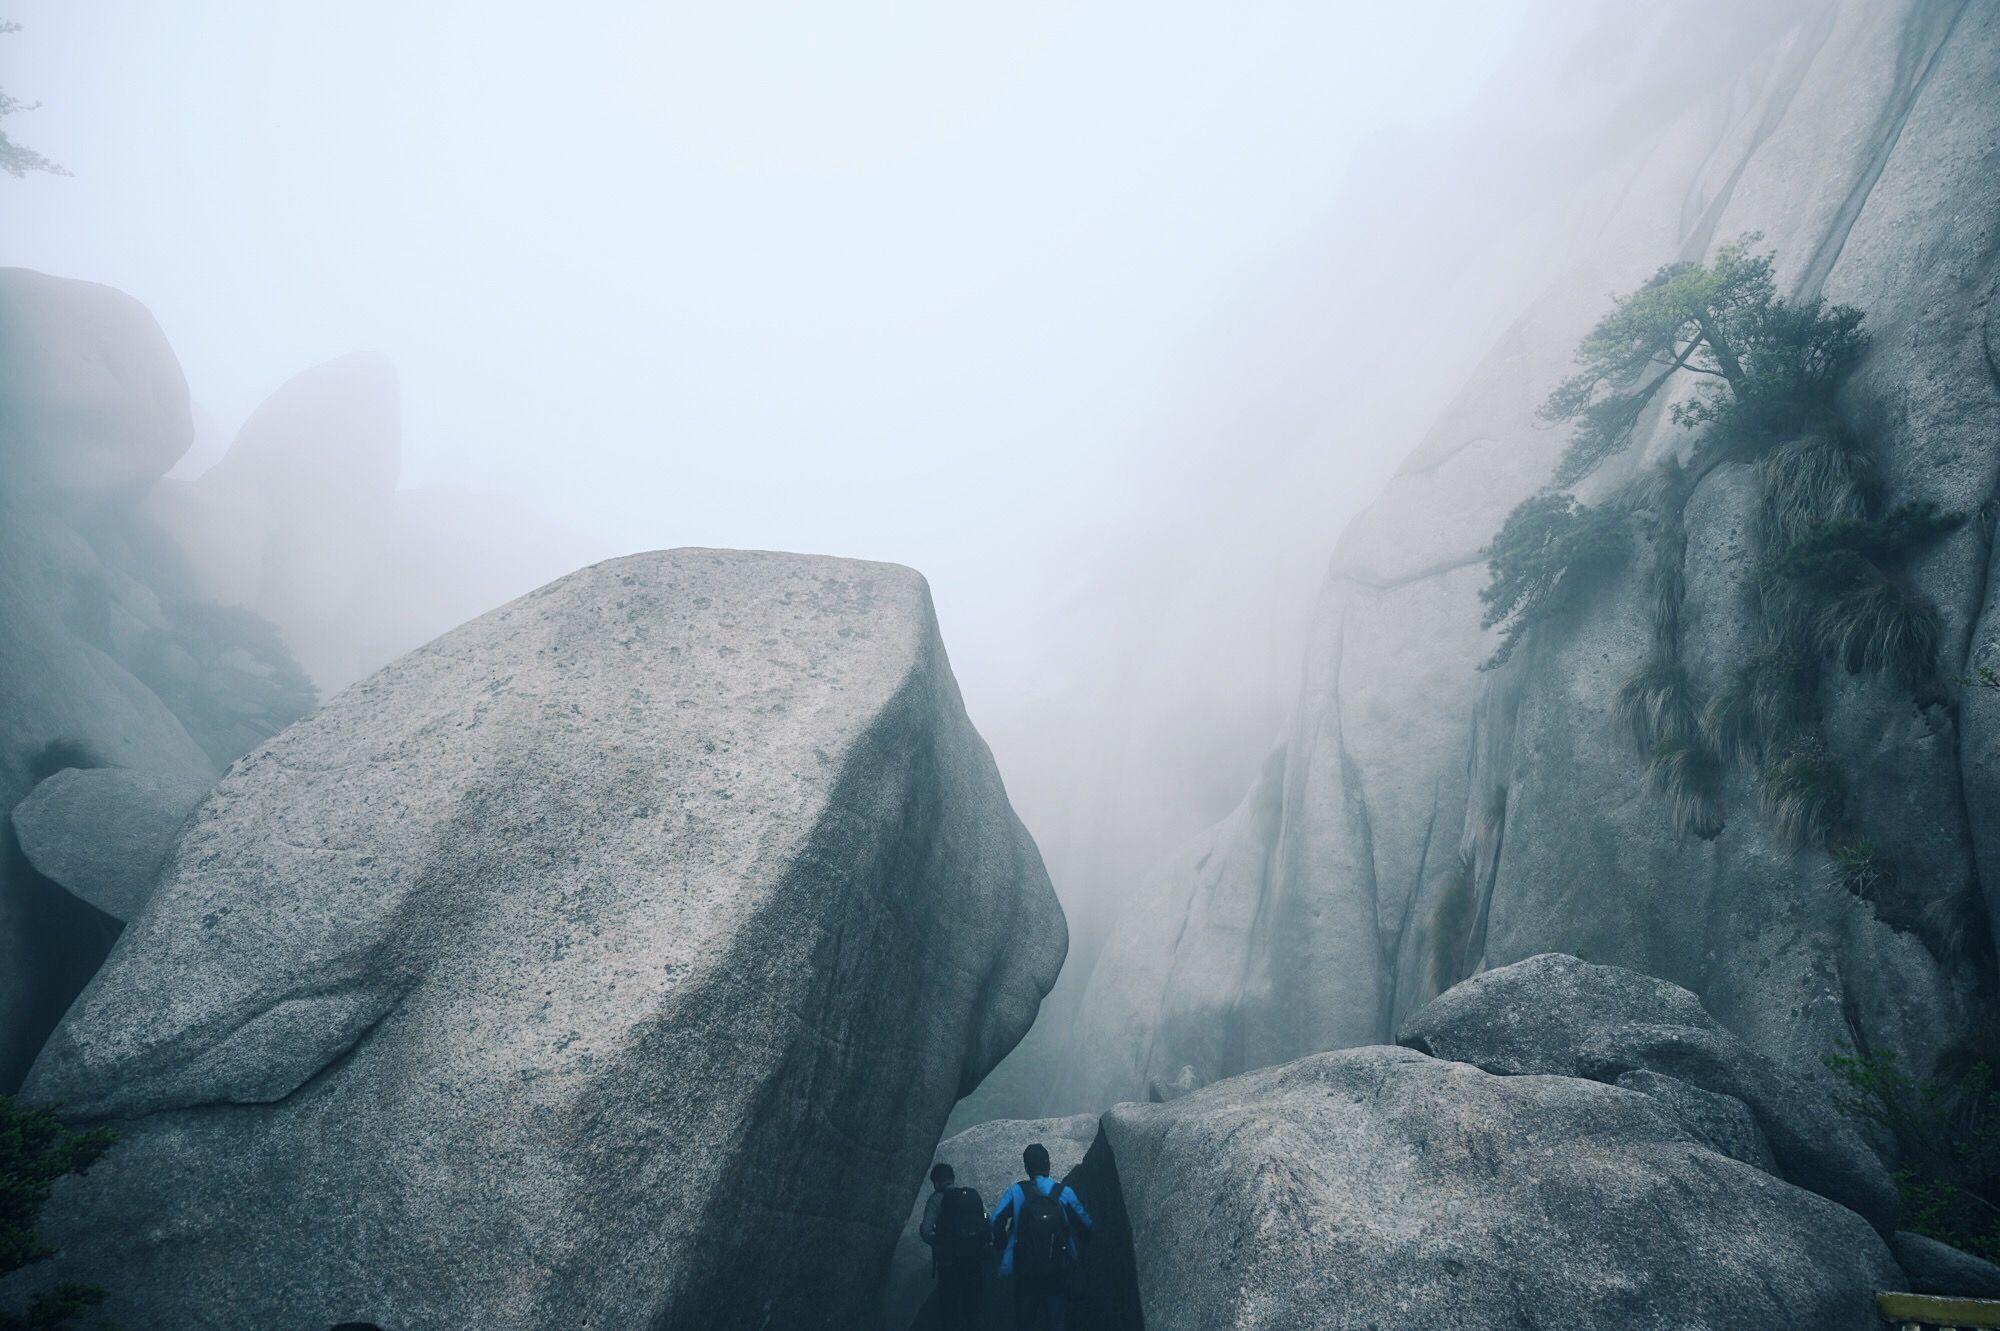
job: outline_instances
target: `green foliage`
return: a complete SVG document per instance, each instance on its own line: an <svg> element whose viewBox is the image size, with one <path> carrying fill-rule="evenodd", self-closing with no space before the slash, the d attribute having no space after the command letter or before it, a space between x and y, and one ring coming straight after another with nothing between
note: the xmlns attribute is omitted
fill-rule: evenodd
<svg viewBox="0 0 2000 1331"><path fill-rule="evenodd" d="M1675 406L1672 418L1684 427L1707 426L1739 447L1759 447L1807 429L1830 408L1834 387L1867 346L1867 335L1859 329L1864 315L1852 306L1828 306L1818 298L1796 304L1775 298L1763 301L1745 313L1736 337L1744 375L1724 392L1718 387Z"/></svg>
<svg viewBox="0 0 2000 1331"><path fill-rule="evenodd" d="M1557 485L1572 485L1627 445L1644 410L1673 376L1682 372L1711 377L1726 385L1740 383L1745 375L1738 347L1746 338L1757 311L1775 300L1770 257L1749 254L1754 235L1722 249L1710 265L1683 262L1666 265L1635 291L1615 301L1613 309L1580 343L1576 357L1579 370L1556 387L1542 407L1544 420L1575 423L1576 429L1555 477Z"/></svg>
<svg viewBox="0 0 2000 1331"><path fill-rule="evenodd" d="M1760 798L1763 810L1780 838L1794 847L1825 843L1843 819L1846 792L1845 780L1837 762L1817 735L1801 738L1762 772Z"/></svg>
<svg viewBox="0 0 2000 1331"><path fill-rule="evenodd" d="M1698 711L1689 677L1679 662L1655 656L1648 659L1622 686L1614 705L1614 720L1630 733L1638 753L1649 754L1662 743L1691 738L1697 731Z"/></svg>
<svg viewBox="0 0 2000 1331"><path fill-rule="evenodd" d="M1605 567L1622 555L1626 545L1624 514L1615 508L1581 505L1569 494L1543 491L1522 502L1510 514L1484 555L1489 565L1489 582L1479 593L1485 606L1482 627L1502 627L1502 642L1483 668L1494 668L1509 659L1525 632L1557 605L1557 596L1574 571Z"/></svg>
<svg viewBox="0 0 2000 1331"><path fill-rule="evenodd" d="M1901 504L1880 517L1832 517L1808 524L1776 556L1778 571L1785 576L1818 581L1829 586L1856 579L1862 565L1881 565L1900 558L1962 524L1963 514L1941 512L1935 503L1924 501Z"/></svg>
<svg viewBox="0 0 2000 1331"><path fill-rule="evenodd" d="M1733 761L1752 761L1781 748L1810 724L1814 683L1812 661L1805 654L1769 643L1737 665L1725 687L1710 701L1703 717L1703 732L1711 748L1724 758Z"/></svg>
<svg viewBox="0 0 2000 1331"><path fill-rule="evenodd" d="M1830 876L1837 885L1861 899L1872 901L1880 898L1894 879L1893 866L1866 836L1857 836L1844 841L1837 841L1829 847Z"/></svg>
<svg viewBox="0 0 2000 1331"><path fill-rule="evenodd" d="M35 1222L57 1179L88 1170L116 1140L115 1133L101 1129L79 1132L68 1129L48 1109L18 1109L11 1096L0 1095L0 1277L50 1256L54 1251L37 1236ZM102 1291L67 1283L39 1296L21 1313L0 1312L0 1331L49 1331L67 1325L76 1314L102 1300Z"/></svg>
<svg viewBox="0 0 2000 1331"><path fill-rule="evenodd" d="M1993 1032L1977 1033L1941 1059L1936 1080L1916 1077L1902 1067L1892 1052L1847 1052L1825 1060L1845 1085L1842 1108L1886 1130L1895 1143L1900 1166L1895 1176L1905 1206L1904 1226L1986 1259L2000 1261L2000 1118L1992 1112Z"/></svg>
<svg viewBox="0 0 2000 1331"><path fill-rule="evenodd" d="M1692 396L1674 406L1671 417L1682 426L1715 426L1741 443L1761 441L1801 427L1866 345L1859 310L1812 301L1789 303L1776 295L1770 255L1750 252L1760 237L1750 234L1721 249L1708 265L1685 262L1666 265L1635 291L1616 300L1612 310L1577 347L1578 372L1558 385L1540 409L1544 420L1573 423L1575 432L1554 477L1557 486L1572 486L1628 444L1647 407L1676 374L1703 380Z"/></svg>
<svg viewBox="0 0 2000 1331"><path fill-rule="evenodd" d="M66 176L67 171L35 151L12 140L4 131L0 131L0 170L19 179L32 171ZM0 119L24 110L35 110L39 103L25 103L0 88ZM9 21L0 21L0 35L10 35L20 30L20 24Z"/></svg>
<svg viewBox="0 0 2000 1331"><path fill-rule="evenodd" d="M1712 841L1725 827L1722 792L1725 765L1697 732L1691 732L1664 739L1651 749L1646 770L1652 790L1666 803L1671 824L1678 834Z"/></svg>

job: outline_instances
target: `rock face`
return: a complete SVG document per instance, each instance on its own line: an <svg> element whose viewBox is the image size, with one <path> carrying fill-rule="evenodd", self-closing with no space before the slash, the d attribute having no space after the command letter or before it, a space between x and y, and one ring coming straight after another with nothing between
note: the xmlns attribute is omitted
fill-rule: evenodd
<svg viewBox="0 0 2000 1331"><path fill-rule="evenodd" d="M148 900L164 862L189 814L210 788L205 780L171 778L114 768L70 769L49 776L13 811L12 822L23 853L36 871L120 923L133 919Z"/></svg>
<svg viewBox="0 0 2000 1331"><path fill-rule="evenodd" d="M1752 1116L1784 1177L1855 1210L1888 1231L1900 1215L1897 1192L1880 1159L1836 1108L1835 1086L1759 1054L1720 1026L1689 991L1644 975L1559 955L1544 955L1476 976L1433 1000L1401 1028L1400 1042L1441 1058L1462 1061L1501 1075L1557 1075L1624 1084L1636 1072L1671 1079L1673 1086L1661 1087L1644 1076L1631 1089L1666 1092L1662 1101L1685 1122L1691 1110L1684 1087L1737 1102Z"/></svg>
<svg viewBox="0 0 2000 1331"><path fill-rule="evenodd" d="M1096 1115L1078 1115L1073 1117L1037 1120L998 1120L976 1126L938 1143L933 1159L953 1166L957 1184L975 1188L990 1211L1011 1184L1025 1177L1022 1152L1029 1143L1042 1142L1050 1152L1052 1176L1063 1180L1080 1164L1099 1132ZM882 1324L884 1331L906 1331L931 1325L917 1317L934 1287L929 1248L918 1233L925 1205L932 1191L927 1181L913 1204L896 1243L884 1289ZM1091 1200L1078 1192L1087 1210Z"/></svg>
<svg viewBox="0 0 2000 1331"><path fill-rule="evenodd" d="M1909 1231L1898 1231L1889 1239L1894 1255L1907 1276L1909 1291L1958 1298L2000 1299L2000 1267L1938 1241Z"/></svg>
<svg viewBox="0 0 2000 1331"><path fill-rule="evenodd" d="M1705 1147L1653 1098L1587 1081L1547 1076L1500 1076L1405 1049L1372 1047L1325 1054L1227 1080L1165 1105L1121 1104L1103 1117L1132 1229L1146 1327L1153 1331L1344 1326L1495 1328L1550 1326L1659 1328L1788 1326L1870 1331L1879 1324L1872 1295L1902 1279L1882 1239L1856 1214Z"/></svg>
<svg viewBox="0 0 2000 1331"><path fill-rule="evenodd" d="M167 553L150 545L133 500L187 448L191 430L186 383L155 321L136 301L107 288L19 269L0 269L0 976L0 1092L15 1089L45 1037L102 959L118 924L34 869L15 837L12 812L38 783L68 768L118 768L175 785L204 785L243 748L224 749L187 704L214 702L211 684L181 645L213 646L213 640L178 632L186 616L200 608L199 592ZM260 739L297 715L300 706L258 716L238 696L229 703L238 735ZM177 688L172 701L159 690L167 680Z"/></svg>
<svg viewBox="0 0 2000 1331"><path fill-rule="evenodd" d="M949 1109L1021 1037L1062 962L1065 927L1041 866L957 697L921 578L894 566L784 555L691 550L632 557L582 570L470 623L361 682L234 768L193 819L151 904L40 1056L25 1093L123 1123L118 1152L56 1198L43 1229L64 1251L49 1273L112 1286L109 1314L128 1327L323 1325L356 1318L395 1327L858 1326L873 1310L881 1270Z"/></svg>
<svg viewBox="0 0 2000 1331"><path fill-rule="evenodd" d="M1342 536L1323 592L1296 711L1278 760L1239 812L1136 893L1089 983L1056 1110L1134 1099L1187 1063L1210 1080L1329 1048L1387 1041L1403 1020L1466 974L1557 951L1672 979L1753 1048L1806 1065L1845 1044L1898 1051L1919 1068L1970 1025L1969 1000L1991 965L1991 907L2000 885L2000 692L1951 682L2000 653L2000 579L1990 577L1994 501L2000 481L2000 113L2000 7L1915 0L1803 0L1792 5L1720 8L1658 40L1712 42L1701 51L1627 43L1648 68L1677 70L1677 91L1637 105L1575 109L1607 127L1603 169L1554 210L1576 228L1573 267L1512 328L1374 504ZM1711 842L1677 837L1611 709L1648 649L1649 590L1637 556L1539 629L1504 670L1478 671L1496 644L1479 626L1484 547L1512 507L1547 481L1567 438L1534 415L1613 292L1630 290L1666 261L1700 258L1752 231L1777 258L1781 291L1859 305L1875 339L1842 401L1898 502L1927 500L1970 518L1909 570L1942 613L1942 701L1832 671L1826 706L1856 822L1891 864L1907 910L1880 909L1840 884L1821 851L1794 853L1775 836L1743 771L1726 790L1727 827ZM1706 699L1753 640L1747 603L1757 565L1754 476L1734 463L1701 475L1687 507L1681 631L1697 692ZM1660 418L1579 495L1591 502L1689 447L1691 434Z"/></svg>

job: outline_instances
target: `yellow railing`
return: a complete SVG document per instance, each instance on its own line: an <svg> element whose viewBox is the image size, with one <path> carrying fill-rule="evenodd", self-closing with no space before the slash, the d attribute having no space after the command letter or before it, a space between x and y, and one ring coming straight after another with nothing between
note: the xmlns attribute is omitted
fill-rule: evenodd
<svg viewBox="0 0 2000 1331"><path fill-rule="evenodd" d="M1905 1331L1951 1331L1955 1328L2000 1328L2000 1301L1884 1292L1877 1295L1878 1306L1884 1319Z"/></svg>

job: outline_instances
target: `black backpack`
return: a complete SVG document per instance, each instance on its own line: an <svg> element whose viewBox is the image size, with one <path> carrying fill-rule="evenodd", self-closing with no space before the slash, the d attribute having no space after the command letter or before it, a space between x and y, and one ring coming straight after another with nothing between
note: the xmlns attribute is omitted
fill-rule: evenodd
<svg viewBox="0 0 2000 1331"><path fill-rule="evenodd" d="M1060 1201L1061 1185L1054 1185L1046 1195L1037 1188L1035 1180L1029 1179L1020 1185L1024 1195L1015 1219L1014 1269L1018 1277L1037 1282L1058 1280L1066 1276L1071 1260L1068 1217Z"/></svg>
<svg viewBox="0 0 2000 1331"><path fill-rule="evenodd" d="M956 1186L942 1192L933 1250L936 1263L940 1268L959 1269L978 1264L985 1256L989 1234L983 1204L977 1192L970 1187Z"/></svg>

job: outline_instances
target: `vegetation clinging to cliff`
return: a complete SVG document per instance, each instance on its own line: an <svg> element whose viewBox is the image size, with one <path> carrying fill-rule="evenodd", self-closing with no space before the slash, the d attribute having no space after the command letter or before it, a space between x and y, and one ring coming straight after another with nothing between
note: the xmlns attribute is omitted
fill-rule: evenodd
<svg viewBox="0 0 2000 1331"><path fill-rule="evenodd" d="M18 1108L10 1096L0 1094L0 1278L53 1254L36 1232L36 1220L57 1179L86 1171L117 1139L109 1130L71 1131L48 1110ZM101 1290L68 1282L36 1296L22 1312L0 1311L0 1331L55 1331L104 1298Z"/></svg>
<svg viewBox="0 0 2000 1331"><path fill-rule="evenodd" d="M1907 1228L1991 1261L2000 1261L2000 1116L1992 1103L1994 1065L2000 1031L1990 1027L1958 1043L1941 1058L1935 1079L1915 1077L1889 1052L1848 1053L1829 1058L1826 1063L1847 1085L1844 1109L1887 1130L1896 1145L1899 1167L1895 1176L1905 1211Z"/></svg>
<svg viewBox="0 0 2000 1331"><path fill-rule="evenodd" d="M1575 428L1550 485L1516 507L1487 551L1486 625L1504 630L1488 668L1506 661L1530 628L1547 618L1577 574L1619 548L1635 525L1650 532L1649 653L1618 694L1616 720L1631 735L1677 831L1707 838L1723 830L1723 785L1730 763L1757 763L1760 806L1780 838L1798 846L1860 844L1847 821L1846 780L1821 728L1819 663L1887 675L1923 697L1934 693L1942 615L1899 571L1903 558L1960 521L1926 503L1888 507L1875 459L1837 411L1834 391L1868 343L1860 310L1812 299L1791 302L1776 295L1771 254L1753 254L1754 234L1721 248L1710 263L1670 263L1622 299L1578 346L1578 371L1552 391L1540 414ZM1682 606L1686 591L1686 505L1701 477L1723 462L1756 462L1761 496L1756 536L1762 551L1754 576L1764 642L1731 670L1722 691L1704 703L1681 658ZM1632 442L1647 412L1678 376L1696 381L1671 407L1671 420L1696 434L1685 461L1674 455L1594 507L1567 491ZM1870 882L1895 881L1887 861Z"/></svg>

